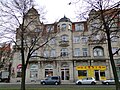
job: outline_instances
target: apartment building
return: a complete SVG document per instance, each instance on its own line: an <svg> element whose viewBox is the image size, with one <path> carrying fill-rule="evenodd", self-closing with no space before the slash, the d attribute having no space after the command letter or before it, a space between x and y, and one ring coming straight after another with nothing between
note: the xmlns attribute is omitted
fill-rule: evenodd
<svg viewBox="0 0 120 90"><path fill-rule="evenodd" d="M76 22L72 22L70 19L65 16L62 18L57 22L53 24L44 24L40 22L39 15L36 9L32 7L28 12L28 17L26 17L26 23L28 23L32 17L37 17L34 22L35 23L31 23L29 29L36 32L36 31L40 31L41 29L45 30L44 33L47 32L51 31L54 33L48 33L52 35L55 34L53 39L52 37L47 44L33 53L32 56L43 56L44 58L35 57L31 57L29 61L29 65L27 66L26 75L26 82L30 82L35 80L39 80L45 78L46 76L59 75L61 78L62 82L73 82L78 79L81 79L85 77L95 77L96 80L104 80L108 78L113 78L113 76L108 53L107 42L105 41L101 43L97 42L97 36L94 37L95 40L93 41L90 37L91 32L90 23L87 21ZM15 81L20 80L21 74L21 66L22 68L21 61L21 55L19 49L16 50L16 47L13 59L12 70L12 74L11 81ZM112 43L114 53L120 46L119 41L120 43L120 41L119 37L116 41L116 38ZM115 61L118 72L120 72L120 54L118 53L115 57ZM16 43L21 43L19 42L19 38L16 34L16 39L18 42Z"/></svg>
<svg viewBox="0 0 120 90"><path fill-rule="evenodd" d="M12 57L12 52L11 54L12 50L11 45L10 43L3 43L0 47L0 71L5 71L3 70L8 71L10 71L11 66L9 65L11 65Z"/></svg>

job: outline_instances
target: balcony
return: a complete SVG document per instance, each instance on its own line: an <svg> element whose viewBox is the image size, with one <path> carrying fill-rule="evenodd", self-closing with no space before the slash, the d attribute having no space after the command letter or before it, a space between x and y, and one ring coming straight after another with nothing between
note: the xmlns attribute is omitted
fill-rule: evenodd
<svg viewBox="0 0 120 90"><path fill-rule="evenodd" d="M59 44L59 46L64 47L70 46L69 45L69 41L60 41Z"/></svg>

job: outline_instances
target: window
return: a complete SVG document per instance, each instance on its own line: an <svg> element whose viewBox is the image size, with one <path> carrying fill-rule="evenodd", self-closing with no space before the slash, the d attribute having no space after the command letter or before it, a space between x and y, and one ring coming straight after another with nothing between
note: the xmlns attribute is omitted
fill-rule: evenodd
<svg viewBox="0 0 120 90"><path fill-rule="evenodd" d="M56 39L54 38L52 38L49 43L50 44L55 44L56 43Z"/></svg>
<svg viewBox="0 0 120 90"><path fill-rule="evenodd" d="M118 36L112 36L111 34L110 38L111 36L111 41L113 42L117 42L119 38Z"/></svg>
<svg viewBox="0 0 120 90"><path fill-rule="evenodd" d="M30 66L30 78L35 79L37 79L38 75L38 65L34 64Z"/></svg>
<svg viewBox="0 0 120 90"><path fill-rule="evenodd" d="M88 52L87 48L82 48L83 54L83 56L88 56Z"/></svg>
<svg viewBox="0 0 120 90"><path fill-rule="evenodd" d="M81 40L82 38L82 43L86 43L88 41L88 37L86 36L82 36Z"/></svg>
<svg viewBox="0 0 120 90"><path fill-rule="evenodd" d="M71 29L71 25L69 23L68 28L70 31Z"/></svg>
<svg viewBox="0 0 120 90"><path fill-rule="evenodd" d="M115 63L120 64L120 60L116 60L118 61Z"/></svg>
<svg viewBox="0 0 120 90"><path fill-rule="evenodd" d="M36 28L34 31L37 33L38 32L42 32L42 29Z"/></svg>
<svg viewBox="0 0 120 90"><path fill-rule="evenodd" d="M74 51L74 56L80 56L80 49L79 48L75 48Z"/></svg>
<svg viewBox="0 0 120 90"><path fill-rule="evenodd" d="M82 23L77 23L79 24L75 24L75 31L84 31L84 24Z"/></svg>
<svg viewBox="0 0 120 90"><path fill-rule="evenodd" d="M62 24L61 30L64 31L66 30L67 26L66 24Z"/></svg>
<svg viewBox="0 0 120 90"><path fill-rule="evenodd" d="M73 39L73 43L79 43L80 41L80 36L74 36Z"/></svg>
<svg viewBox="0 0 120 90"><path fill-rule="evenodd" d="M100 71L100 76L104 76L105 78L105 71Z"/></svg>
<svg viewBox="0 0 120 90"><path fill-rule="evenodd" d="M68 56L68 49L67 48L63 48L62 50L61 48L61 56Z"/></svg>
<svg viewBox="0 0 120 90"><path fill-rule="evenodd" d="M32 44L36 43L36 38L31 38L31 44Z"/></svg>
<svg viewBox="0 0 120 90"><path fill-rule="evenodd" d="M23 59L22 58L22 56L20 52L19 54L19 60Z"/></svg>
<svg viewBox="0 0 120 90"><path fill-rule="evenodd" d="M54 49L52 49L50 54L52 54L49 56L53 57L56 57L56 50Z"/></svg>
<svg viewBox="0 0 120 90"><path fill-rule="evenodd" d="M44 57L49 57L49 51L44 51Z"/></svg>
<svg viewBox="0 0 120 90"><path fill-rule="evenodd" d="M66 35L62 35L61 38L62 41L68 41L68 36Z"/></svg>
<svg viewBox="0 0 120 90"><path fill-rule="evenodd" d="M47 32L50 32L54 30L54 26L50 25L49 24L46 28Z"/></svg>
<svg viewBox="0 0 120 90"><path fill-rule="evenodd" d="M45 69L45 77L49 76L53 76L53 69L51 68L47 68L49 69Z"/></svg>
<svg viewBox="0 0 120 90"><path fill-rule="evenodd" d="M104 55L103 48L101 47L95 47L93 51L94 53L93 52L94 56L103 56Z"/></svg>
<svg viewBox="0 0 120 90"><path fill-rule="evenodd" d="M118 47L112 47L112 53L114 54L118 49ZM117 52L116 55L118 54Z"/></svg>
<svg viewBox="0 0 120 90"><path fill-rule="evenodd" d="M78 76L87 76L87 71L85 70L78 70Z"/></svg>
<svg viewBox="0 0 120 90"><path fill-rule="evenodd" d="M37 51L33 52L31 56L33 57L37 56Z"/></svg>

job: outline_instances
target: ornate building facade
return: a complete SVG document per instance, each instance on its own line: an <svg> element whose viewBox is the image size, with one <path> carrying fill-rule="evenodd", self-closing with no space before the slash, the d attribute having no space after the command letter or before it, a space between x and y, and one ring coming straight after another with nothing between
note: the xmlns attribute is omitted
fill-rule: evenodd
<svg viewBox="0 0 120 90"><path fill-rule="evenodd" d="M45 30L49 32L49 30L57 32L54 34L56 34L54 38L50 39L50 41L44 46L38 50L33 53L32 56L43 56L44 58L35 57L31 57L29 64L27 67L26 76L26 82L30 82L35 80L39 80L44 78L49 75L49 76L54 75L59 75L61 78L62 82L73 82L78 79L80 79L86 77L95 77L96 80L104 80L108 78L113 78L112 70L111 67L108 53L107 42L103 42L101 43L97 42L97 37L95 37L96 41L92 41L90 37L91 31L90 25L87 21L77 22L73 22L68 18L65 16L58 21L57 23L53 24L44 24L40 22L38 12L32 7L28 12L28 16L26 20L26 22L33 17L37 17L36 21L35 22L31 24L30 28L32 28L35 32L36 28L38 32L41 28L42 26L46 27L42 30ZM21 74L21 55L19 50L15 50L12 67L12 74L11 81L16 81L20 80ZM118 53L115 57L115 61L118 72L120 72L120 53ZM113 50L114 51L119 48L120 48L120 39L118 39L114 41L116 42L112 42ZM15 39L18 40L18 38Z"/></svg>

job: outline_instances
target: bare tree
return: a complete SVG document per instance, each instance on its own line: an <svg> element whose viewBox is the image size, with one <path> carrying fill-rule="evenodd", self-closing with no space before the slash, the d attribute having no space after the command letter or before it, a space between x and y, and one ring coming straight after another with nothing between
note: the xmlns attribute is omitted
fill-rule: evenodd
<svg viewBox="0 0 120 90"><path fill-rule="evenodd" d="M102 41L102 43L107 41L108 48L110 60L112 68L115 81L116 85L116 90L120 90L120 86L118 77L115 64L114 57L115 54L119 54L118 53L120 50L120 48L117 49L113 54L112 49L111 41L114 39L118 40L120 37L119 38L120 34L120 31L119 33L120 27L119 25L120 21L120 1L115 3L111 0L85 0L86 6L85 11L84 11L78 15L83 18L86 14L88 14L86 15L90 17L87 17L88 23L91 34L90 35L90 41L95 42L101 43ZM94 38L92 37L99 37L96 40L96 41L92 39ZM78 0L80 1L82 0Z"/></svg>
<svg viewBox="0 0 120 90"><path fill-rule="evenodd" d="M55 37L54 31L53 30L51 35L51 29L50 27L48 31L46 31L45 26L44 24L40 22L40 20L39 16L42 16L43 18L43 15L39 15L37 11L34 7L33 0L8 0L4 1L0 1L0 11L1 15L0 19L1 29L5 32L2 35L3 37L8 39L15 43L14 49L19 52L21 53L22 73L21 86L21 90L25 90L25 86L26 70L28 64L31 57L36 57L45 58L41 56L33 56L34 53L48 43L48 41ZM42 12L40 12L40 14L45 14ZM17 31L16 29L17 27Z"/></svg>

